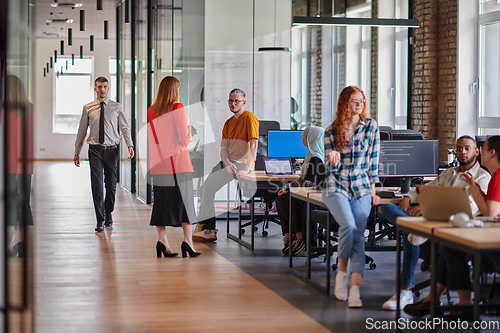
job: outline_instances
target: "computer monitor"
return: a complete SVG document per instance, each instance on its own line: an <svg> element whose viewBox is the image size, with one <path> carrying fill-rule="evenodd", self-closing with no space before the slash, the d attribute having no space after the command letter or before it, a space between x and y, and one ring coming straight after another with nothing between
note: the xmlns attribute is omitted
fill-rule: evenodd
<svg viewBox="0 0 500 333"><path fill-rule="evenodd" d="M267 156L272 157L281 157L300 158L304 158L307 154L308 148L303 145L302 140L302 130L268 130L268 145Z"/></svg>
<svg viewBox="0 0 500 333"><path fill-rule="evenodd" d="M379 177L391 177L403 179L401 192L406 193L409 188L409 183L412 177L437 176L439 169L439 145L438 140L394 140L390 141L381 141L379 164Z"/></svg>
<svg viewBox="0 0 500 333"><path fill-rule="evenodd" d="M484 143L490 136L491 135L476 135L475 138L476 144L478 148L482 147Z"/></svg>

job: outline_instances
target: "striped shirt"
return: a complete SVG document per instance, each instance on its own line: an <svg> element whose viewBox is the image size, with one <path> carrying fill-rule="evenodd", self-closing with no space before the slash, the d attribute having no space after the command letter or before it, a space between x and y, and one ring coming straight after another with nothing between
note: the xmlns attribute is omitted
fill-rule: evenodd
<svg viewBox="0 0 500 333"><path fill-rule="evenodd" d="M335 147L335 127L333 123L325 130L325 158L333 150L339 151L341 155L338 165L334 167L328 164L327 169L326 180L323 187L330 192L340 192L346 196L349 200L353 198L357 199L371 193L370 184L379 182L378 173L378 167L380 144L378 125L376 121L368 118L369 119L361 119L358 127L354 130L353 135L352 142L348 142L348 146L342 150Z"/></svg>

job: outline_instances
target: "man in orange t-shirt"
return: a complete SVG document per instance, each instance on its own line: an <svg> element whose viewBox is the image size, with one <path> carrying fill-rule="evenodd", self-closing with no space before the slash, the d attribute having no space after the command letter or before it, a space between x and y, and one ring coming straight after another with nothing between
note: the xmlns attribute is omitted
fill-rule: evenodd
<svg viewBox="0 0 500 333"><path fill-rule="evenodd" d="M221 150L221 161L213 169L198 192L201 198L201 204L198 217L199 221L193 234L193 240L198 241L213 241L217 240L215 224L216 223L214 201L216 192L232 180L238 178L240 174L245 174L251 171L255 162L258 144L259 130L259 123L257 117L251 112L244 110L245 100L245 93L242 89L235 88L230 92L228 101L230 110L234 115L225 122L222 133Z"/></svg>

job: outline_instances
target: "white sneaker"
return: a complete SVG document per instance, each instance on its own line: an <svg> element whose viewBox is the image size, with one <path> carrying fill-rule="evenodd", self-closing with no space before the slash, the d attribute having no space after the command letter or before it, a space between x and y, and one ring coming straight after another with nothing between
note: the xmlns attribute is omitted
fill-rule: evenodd
<svg viewBox="0 0 500 333"><path fill-rule="evenodd" d="M335 280L335 284L334 293L337 299L343 301L347 300L347 272L343 272L339 271L336 276Z"/></svg>
<svg viewBox="0 0 500 333"><path fill-rule="evenodd" d="M359 286L351 286L348 299L348 306L351 308L361 308L363 304L360 298Z"/></svg>
<svg viewBox="0 0 500 333"><path fill-rule="evenodd" d="M409 243L415 246L419 246L425 243L428 239L424 237L410 233L408 236L408 239Z"/></svg>
<svg viewBox="0 0 500 333"><path fill-rule="evenodd" d="M400 295L400 307L401 311L406 305L414 303L413 294L411 290L401 290ZM397 307L397 295L395 294L388 300L383 304L382 308L385 310L390 310L395 311Z"/></svg>

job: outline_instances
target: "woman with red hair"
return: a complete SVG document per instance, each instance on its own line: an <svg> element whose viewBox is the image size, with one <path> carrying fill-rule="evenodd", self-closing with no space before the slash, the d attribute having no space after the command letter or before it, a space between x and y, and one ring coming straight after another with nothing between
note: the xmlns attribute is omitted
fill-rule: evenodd
<svg viewBox="0 0 500 333"><path fill-rule="evenodd" d="M378 205L380 200L375 191L375 185L378 181L378 165L380 144L378 126L376 121L366 117L366 99L362 90L354 86L350 86L343 89L339 97L335 119L331 125L325 130L325 158L327 162L327 172L324 184L323 199L330 212L339 226L339 241L338 248L339 268L335 282L335 296L340 300L348 300L348 307L362 307L359 289L365 263L365 246L364 233L372 205ZM347 285L347 267L350 259L351 265L351 287L348 298Z"/></svg>

